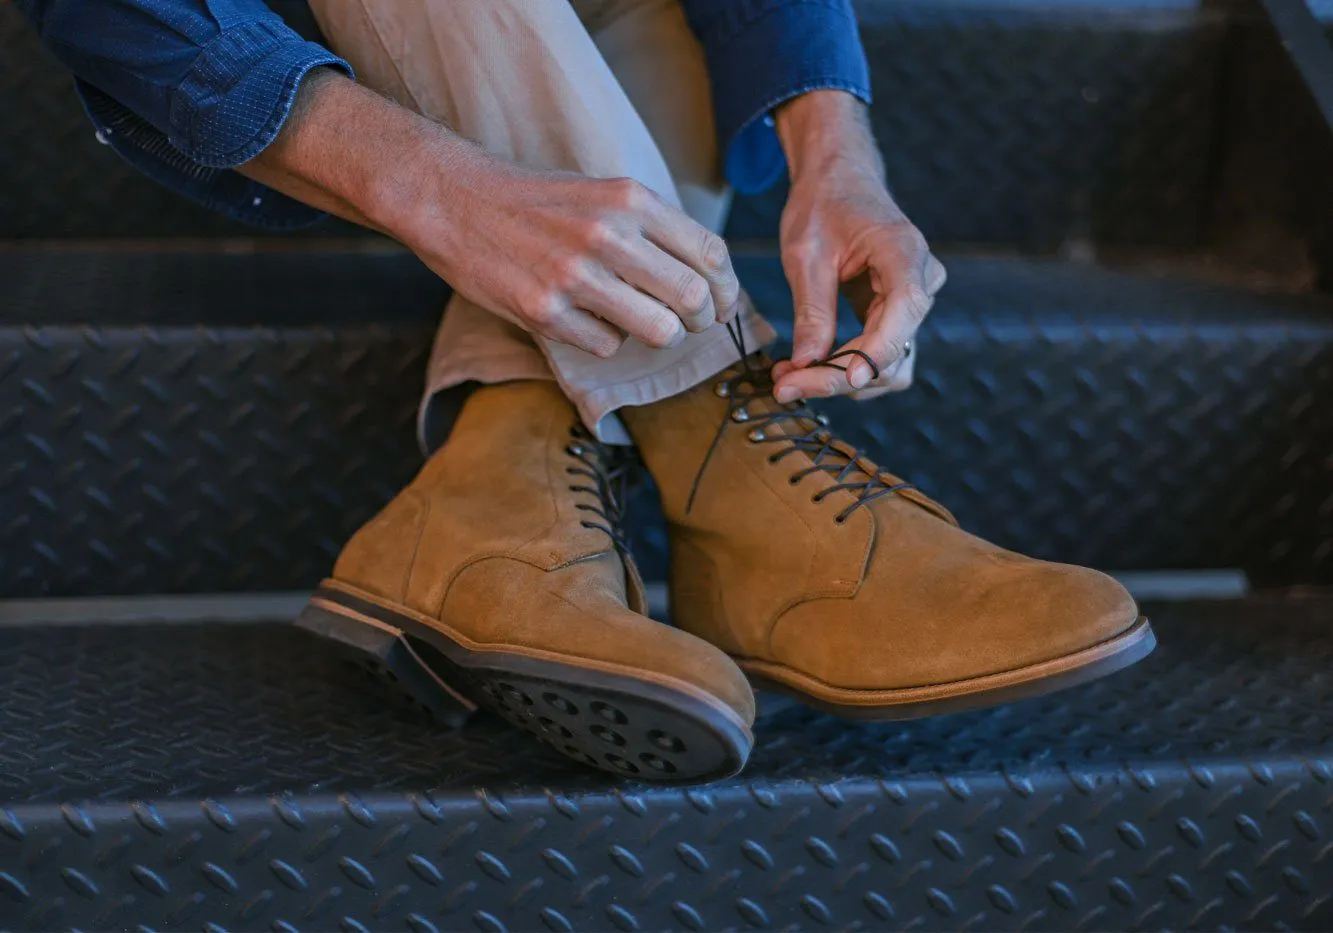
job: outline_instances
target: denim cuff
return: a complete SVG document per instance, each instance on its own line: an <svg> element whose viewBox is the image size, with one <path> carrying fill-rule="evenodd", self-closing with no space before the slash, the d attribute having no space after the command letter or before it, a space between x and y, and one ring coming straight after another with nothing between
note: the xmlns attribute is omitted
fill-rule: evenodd
<svg viewBox="0 0 1333 933"><path fill-rule="evenodd" d="M775 184L785 172L786 162L771 117L771 110L787 100L813 90L832 89L846 90L868 104L871 100L868 65L859 38L855 17L848 0L790 0L786 3L755 5L756 16L733 23L723 38L707 44L705 52L714 89L715 111L725 177L740 194L756 194Z"/></svg>
<svg viewBox="0 0 1333 933"><path fill-rule="evenodd" d="M323 65L338 68L351 76L353 71L348 63L317 44L303 40L276 17L243 24L226 30L205 47L188 73L172 93L169 108L169 140L176 149L201 166L226 169L244 163L263 151L277 136L289 114L303 77L312 69Z"/></svg>

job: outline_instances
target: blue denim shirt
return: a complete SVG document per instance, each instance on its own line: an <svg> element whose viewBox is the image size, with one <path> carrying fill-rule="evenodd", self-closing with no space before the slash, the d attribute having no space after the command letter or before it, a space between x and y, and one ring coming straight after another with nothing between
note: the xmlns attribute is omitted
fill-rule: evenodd
<svg viewBox="0 0 1333 933"><path fill-rule="evenodd" d="M210 207L246 222L274 229L289 229L316 221L322 214L230 170L260 153L281 131L303 77L313 68L327 65L351 74L350 65L318 44L303 39L261 0L17 0L49 48L73 74L99 138L150 177ZM838 88L869 100L868 71L850 0L680 0L703 46L713 87L717 129L727 178L741 194L762 191L780 178L786 165L768 113L784 100L813 89Z"/></svg>

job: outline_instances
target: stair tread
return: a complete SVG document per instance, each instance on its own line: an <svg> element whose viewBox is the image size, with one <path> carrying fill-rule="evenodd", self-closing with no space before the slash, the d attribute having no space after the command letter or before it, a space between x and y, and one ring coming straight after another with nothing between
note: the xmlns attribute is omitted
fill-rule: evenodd
<svg viewBox="0 0 1333 933"><path fill-rule="evenodd" d="M613 779L572 766L497 720L480 715L459 731L440 726L339 658L328 646L284 623L9 628L0 630L0 804L55 803L66 800L234 796L425 791L470 796L477 785L501 789L508 799L545 793L545 788L608 789ZM1083 688L990 710L909 723L856 726L792 705L760 718L753 761L741 777L717 786L763 786L792 781L934 781L940 776L1048 774L1065 770L1099 773L1129 765L1149 771L1156 765L1271 762L1333 755L1333 591L1299 596L1265 595L1236 600L1148 604L1161 646L1148 661Z"/></svg>
<svg viewBox="0 0 1333 933"><path fill-rule="evenodd" d="M0 595L17 597L295 589L316 586L349 536L408 481L421 461L414 437L416 408L444 286L407 254L299 251L259 255L197 250L154 252L2 249L0 253L0 326L0 373L0 443L13 453L0 472ZM861 405L841 400L826 406L847 438L950 505L967 529L1026 553L1114 570L1239 566L1268 583L1328 581L1333 572L1326 453L1333 422L1321 400L1333 378L1333 297L1271 293L1186 275L1125 271L1038 259L945 255L952 279L921 331L915 389ZM790 299L776 258L739 257L740 275L781 331L790 329ZM665 573L666 542L649 509L635 523L637 552L650 576Z"/></svg>

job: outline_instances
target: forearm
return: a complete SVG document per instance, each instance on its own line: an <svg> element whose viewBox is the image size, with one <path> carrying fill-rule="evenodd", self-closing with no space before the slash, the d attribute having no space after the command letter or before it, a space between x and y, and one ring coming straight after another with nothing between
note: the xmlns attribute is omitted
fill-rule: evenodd
<svg viewBox="0 0 1333 933"><path fill-rule="evenodd" d="M796 182L807 176L828 171L836 166L845 166L874 173L880 182L884 181L883 163L869 125L868 110L864 103L851 94L836 90L817 90L795 97L778 108L774 115L776 130L787 158L792 179Z"/></svg>
<svg viewBox="0 0 1333 933"><path fill-rule="evenodd" d="M278 137L257 157L237 168L242 174L312 206L398 238L421 221L420 211L440 200L423 196L423 187L448 186L450 165L475 154L475 147L446 128L397 105L336 72L319 68L304 81L290 116Z"/></svg>

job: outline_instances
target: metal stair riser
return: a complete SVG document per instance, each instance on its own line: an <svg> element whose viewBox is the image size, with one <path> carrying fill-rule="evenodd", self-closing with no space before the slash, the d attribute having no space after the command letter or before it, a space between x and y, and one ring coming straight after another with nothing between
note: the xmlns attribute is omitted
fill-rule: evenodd
<svg viewBox="0 0 1333 933"><path fill-rule="evenodd" d="M866 1L858 3L877 101L873 114L894 187L911 216L934 240L1001 242L1046 249L1069 239L1177 247L1198 242L1216 133L1218 83L1226 24L1220 16L1171 3L1139 4L1129 13L1110 4L975 5L964 2L906 4ZM95 140L65 75L9 3L0 10L0 134L0 237L237 236L249 232L146 181ZM781 194L739 200L729 233L737 238L774 236ZM345 236L352 228L338 223L321 233ZM305 16L299 4L286 4L284 14Z"/></svg>
<svg viewBox="0 0 1333 933"><path fill-rule="evenodd" d="M1234 600L1144 604L1161 644L1142 664L1076 689L993 709L911 722L854 725L795 706L765 712L755 724L756 748L743 775L701 789L648 788L583 769L494 718L479 716L458 730L433 721L387 685L342 662L334 648L288 625L166 625L0 629L0 925L16 929L148 927L315 929L718 929L722 928L1053 929L1264 928L1326 930L1333 926L1328 867L1333 734L1329 728L1332 595L1305 591Z"/></svg>
<svg viewBox="0 0 1333 933"><path fill-rule="evenodd" d="M158 927L191 928L490 930L808 928L1056 930L1245 927L1326 930L1333 920L1328 884L1325 800L1333 775L1329 760L1290 760L1256 768L1233 762L1067 769L1025 773L774 784L760 788L661 792L628 787L611 794L529 796L510 802L492 790L443 800L427 794L321 795L15 806L0 814L0 911L11 929Z"/></svg>
<svg viewBox="0 0 1333 933"><path fill-rule="evenodd" d="M405 325L383 328L260 330L54 328L0 331L0 440L7 453L0 484L0 591L7 596L292 589L312 586L327 571L344 539L409 480L419 462L413 421L431 329ZM1333 415L1316 401L1333 391L1333 333L1284 325L1187 326L988 324L965 315L940 313L923 336L917 389L864 406L832 405L849 437L950 505L969 528L1022 551L1114 569L1240 566L1262 580L1324 581L1333 575L1327 457L1333 446ZM649 502L635 505L639 546L649 577L664 575L665 542Z"/></svg>

